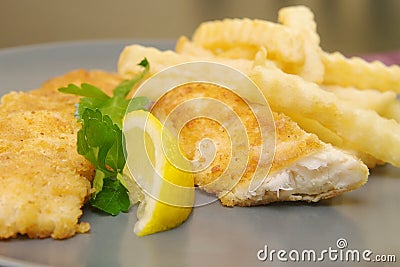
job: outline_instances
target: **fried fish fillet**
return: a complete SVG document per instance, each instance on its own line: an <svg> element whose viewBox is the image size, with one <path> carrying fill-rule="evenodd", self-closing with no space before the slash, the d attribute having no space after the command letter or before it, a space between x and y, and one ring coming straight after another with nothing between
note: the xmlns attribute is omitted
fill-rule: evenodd
<svg viewBox="0 0 400 267"><path fill-rule="evenodd" d="M74 117L75 105L79 99L75 96L59 93L57 89L70 83L80 84L84 82L93 84L109 90L116 86L121 80L118 75L99 71L88 72L83 70L77 70L60 77L55 78L45 83L41 88L28 92L12 92L4 96L1 101L0 112L0 223L0 240L15 237L19 234L26 235L31 238L40 238L51 237L55 239L64 239L79 233L89 232L90 226L88 222L78 222L82 212L81 208L91 193L91 181L94 175L94 170L91 164L83 157L77 153L76 138L80 125Z"/></svg>
<svg viewBox="0 0 400 267"><path fill-rule="evenodd" d="M301 200L313 202L332 197L357 188L366 183L369 173L368 169L362 161L352 155L320 141L317 136L306 132L287 116L281 113L273 113L274 125L267 120L257 123L255 115L261 109L266 107L259 105L251 105L252 109L239 96L224 88L211 84L193 83L180 86L164 95L152 108L152 113L162 121L179 132L179 144L186 157L194 163L196 169L203 162L208 162L207 158L209 146L203 142L206 138L213 140L216 152L213 161L201 171L194 173L195 183L208 192L216 194L220 199L223 205L230 206L238 205L243 206L259 205L279 201L294 201ZM215 99L223 102L233 110L241 120L247 132L249 147L244 146L234 157L232 151L236 146L229 142L237 136L240 126L234 122L229 131L224 125L231 120L230 115L218 122L211 118L206 118L200 115L221 112L204 101L203 105L199 102L194 106L184 105L189 99ZM253 175L257 167L267 168L271 167L268 175L255 190L249 190ZM271 151L260 152L261 146L260 127L264 127L270 138ZM239 164L243 158L249 158L243 173ZM199 112L192 115L193 119L186 121L186 113ZM275 143L275 149L273 157L266 155L272 151ZM175 112L177 116L169 116Z"/></svg>

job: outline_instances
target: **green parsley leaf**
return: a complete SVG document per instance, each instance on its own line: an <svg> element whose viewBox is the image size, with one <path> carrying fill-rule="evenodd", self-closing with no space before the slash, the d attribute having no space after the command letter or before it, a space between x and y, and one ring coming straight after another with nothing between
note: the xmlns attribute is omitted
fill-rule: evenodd
<svg viewBox="0 0 400 267"><path fill-rule="evenodd" d="M93 180L93 185L92 185L95 190L96 191L92 194L91 199L95 199L97 194L102 191L103 187L103 181L105 177L105 176L104 172L99 169L96 169L95 176Z"/></svg>
<svg viewBox="0 0 400 267"><path fill-rule="evenodd" d="M60 92L72 94L80 96L95 98L100 99L106 99L111 98L101 90L98 88L92 85L86 83L82 83L80 88L74 84L70 84L66 87L62 88L59 89Z"/></svg>
<svg viewBox="0 0 400 267"><path fill-rule="evenodd" d="M146 58L145 58L137 65L139 65L145 68L143 72L132 79L131 80L127 80L123 82L115 88L113 92L114 96L120 96L124 98L128 95L131 90L132 87L138 82L145 77L149 70L149 64Z"/></svg>
<svg viewBox="0 0 400 267"><path fill-rule="evenodd" d="M125 163L124 150L122 144L122 130L115 124L112 121L107 115L103 115L99 110L94 111L88 108L86 108L82 115L82 127L78 132L77 142L78 148L78 153L84 156L93 164L96 170L100 170L104 173L105 177L115 176L115 175L123 170Z"/></svg>
<svg viewBox="0 0 400 267"><path fill-rule="evenodd" d="M128 191L118 180L109 178L103 179L103 183L102 191L98 193L97 197L90 200L90 204L95 207L105 212L115 216L121 211L124 212L128 211L130 207L130 202L129 198Z"/></svg>
<svg viewBox="0 0 400 267"><path fill-rule="evenodd" d="M95 86L85 83L80 86L71 84L66 87L58 89L60 92L82 96L76 110L75 115L82 124L82 128L78 131L77 138L77 147L78 153L82 155L94 165L96 172L93 182L93 187L95 191L89 203L93 206L112 215L116 215L121 211L126 212L130 206L129 196L123 179L121 178L126 161L125 155L126 155L122 131L122 119L126 112L141 109L148 110L151 101L145 97L138 97L131 100L125 99L132 89L149 71L149 64L146 58L138 64L145 69L141 73L132 79L121 82L113 91L113 96L111 97Z"/></svg>
<svg viewBox="0 0 400 267"><path fill-rule="evenodd" d="M146 97L144 96L140 96L138 97L132 98L128 107L127 108L126 113L128 113L135 110L148 110L151 105L151 101Z"/></svg>
<svg viewBox="0 0 400 267"><path fill-rule="evenodd" d="M131 100L126 98L129 93L132 89L132 87L145 77L149 70L149 63L145 57L138 65L144 67L144 70L137 76L130 80L125 80L118 85L113 91L113 96L111 97L107 95L100 89L92 85L84 83L79 87L73 84L70 84L66 87L60 88L59 91L64 93L85 96L80 101L75 115L80 122L83 116L83 112L88 108L94 110L100 110L103 115L108 115L114 123L118 125L121 129L122 125L122 119L126 111ZM141 96L141 100L136 101L143 105L136 109L147 109L150 102L147 98ZM147 99L147 102L144 100Z"/></svg>

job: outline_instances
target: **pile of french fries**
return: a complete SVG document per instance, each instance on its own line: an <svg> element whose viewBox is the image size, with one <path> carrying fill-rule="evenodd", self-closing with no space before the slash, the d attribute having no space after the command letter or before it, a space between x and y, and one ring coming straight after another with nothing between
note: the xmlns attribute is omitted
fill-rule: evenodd
<svg viewBox="0 0 400 267"><path fill-rule="evenodd" d="M300 6L282 8L278 15L278 23L260 20L240 19L229 19L202 23L195 31L191 39L180 37L176 45L176 51L161 51L155 48L134 45L126 47L120 56L118 67L119 73L129 77L141 70L135 64L146 56L151 66L150 73L153 74L166 68L177 64L194 61L211 61L225 64L240 70L251 78L262 91L273 111L283 112L297 122L304 130L317 134L320 139L342 149L355 153L371 168L379 164L389 163L395 166L400 167L400 103L396 95L400 92L400 67L394 65L389 67L379 62L367 62L360 58L347 58L338 52L329 53L322 50L313 13L306 7Z"/></svg>

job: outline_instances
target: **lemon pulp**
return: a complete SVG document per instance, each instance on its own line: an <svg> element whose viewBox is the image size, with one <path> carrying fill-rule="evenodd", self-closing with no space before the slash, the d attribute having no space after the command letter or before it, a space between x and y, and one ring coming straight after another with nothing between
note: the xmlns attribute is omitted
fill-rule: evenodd
<svg viewBox="0 0 400 267"><path fill-rule="evenodd" d="M137 216L138 220L133 228L136 235L142 236L174 228L186 221L192 210L194 199L194 180L187 161L183 158L177 146L177 141L171 133L150 113L145 111L140 110L138 111L133 111L125 116L123 129L125 138L127 155L125 174L130 177L135 181L130 183L130 191L137 192L141 191L143 195L139 193L135 200L140 201L137 211Z"/></svg>

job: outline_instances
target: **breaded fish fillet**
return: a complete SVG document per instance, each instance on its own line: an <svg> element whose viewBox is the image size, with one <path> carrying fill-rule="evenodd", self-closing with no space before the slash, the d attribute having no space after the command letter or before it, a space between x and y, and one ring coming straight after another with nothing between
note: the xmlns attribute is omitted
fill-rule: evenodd
<svg viewBox="0 0 400 267"><path fill-rule="evenodd" d="M75 83L79 85L84 82L90 83L109 90L116 86L121 80L117 75L99 71L88 72L83 70L77 70L60 77L55 78L45 83L41 88L26 93L22 92L12 92L4 96L1 101L0 116L0 239L15 237L19 234L26 235L31 238L40 238L51 237L55 239L62 239L70 237L77 233L83 233L89 231L90 227L89 223L78 221L82 213L81 208L90 195L91 191L91 183L94 173L92 165L83 157L77 153L76 138L80 125L74 117L75 105L78 101L78 97L59 93L57 89L70 83Z"/></svg>
<svg viewBox="0 0 400 267"><path fill-rule="evenodd" d="M208 144L201 141L207 138L213 140L216 150L214 159L209 166L201 166L205 169L194 174L196 184L208 192L216 194L225 206L247 206L265 204L277 201L295 201L299 200L314 201L332 197L344 192L356 189L366 182L369 173L368 169L363 162L349 153L342 151L320 141L316 135L307 133L288 117L281 113L273 113L275 125L267 120L259 122L260 127L264 127L270 137L269 144L270 150L261 153L261 141L260 132L255 115L241 98L227 89L211 84L192 83L183 85L169 92L154 105L152 113L163 122L170 114L179 111L180 115L168 117L169 127L176 128L179 133L179 142L181 149L188 159L193 160L196 169L202 163L207 162ZM243 146L243 142L239 142L239 152L236 157L232 157L235 144L231 146L230 139L234 139L239 131L240 125L230 122L232 115L225 115L219 123L212 118L194 117L212 113L221 113L220 109L210 106L206 100L203 105L198 100L196 106L181 105L186 101L195 98L211 98L222 102L231 107L240 119L248 134L249 147ZM255 191L248 189L257 166L265 168L271 167L269 174ZM260 105L251 105L256 115L264 107ZM243 173L241 165L244 157L249 159ZM193 113L193 120L185 122L188 113ZM268 155L273 149L275 142L275 152L273 156ZM229 131L224 125L233 124ZM272 141L274 131L277 133Z"/></svg>

